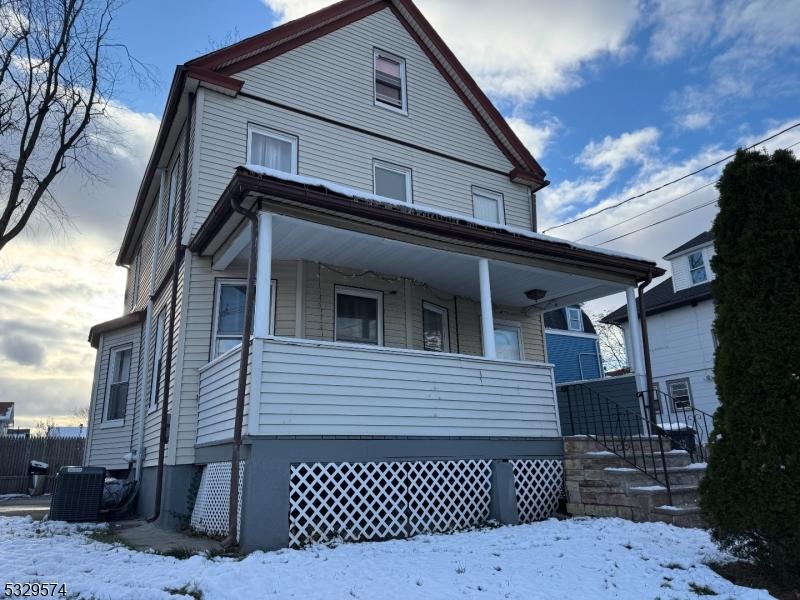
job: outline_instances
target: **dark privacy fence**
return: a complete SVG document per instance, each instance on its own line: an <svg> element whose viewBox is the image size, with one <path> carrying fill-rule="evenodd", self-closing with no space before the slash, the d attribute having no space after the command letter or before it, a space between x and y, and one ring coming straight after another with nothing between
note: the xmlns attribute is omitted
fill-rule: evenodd
<svg viewBox="0 0 800 600"><path fill-rule="evenodd" d="M86 438L59 438L37 437L30 438L0 437L0 494L27 493L29 481L28 467L31 460L43 461L49 464L45 493L52 492L56 474L61 466L82 465Z"/></svg>
<svg viewBox="0 0 800 600"><path fill-rule="evenodd" d="M620 419L627 426L628 420L637 433L641 433L641 422L631 416L641 414L634 376L630 375L569 384L556 384L560 417L563 435L586 435L601 434L606 431Z"/></svg>

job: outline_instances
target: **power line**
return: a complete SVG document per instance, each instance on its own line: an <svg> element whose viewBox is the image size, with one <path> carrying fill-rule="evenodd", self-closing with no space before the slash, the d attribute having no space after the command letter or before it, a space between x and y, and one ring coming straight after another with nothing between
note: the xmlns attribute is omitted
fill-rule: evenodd
<svg viewBox="0 0 800 600"><path fill-rule="evenodd" d="M587 235L573 241L580 242L594 236L628 222L646 214L653 212L667 205L687 197L690 195L714 185L718 182L715 180L681 195L660 204L654 207L636 214L630 217Z"/></svg>
<svg viewBox="0 0 800 600"><path fill-rule="evenodd" d="M555 229L577 222L584 220L602 213L665 188L707 170L735 157L736 153L734 152L708 165L651 189L618 202L598 210L543 230L542 233L546 233ZM784 129L745 148L745 150L750 150L787 132L800 126L800 121Z"/></svg>
<svg viewBox="0 0 800 600"><path fill-rule="evenodd" d="M703 208L717 203L717 200L713 200L693 207L660 220L649 224L637 229L607 240L595 245L601 246L639 232L649 228L663 223Z"/></svg>

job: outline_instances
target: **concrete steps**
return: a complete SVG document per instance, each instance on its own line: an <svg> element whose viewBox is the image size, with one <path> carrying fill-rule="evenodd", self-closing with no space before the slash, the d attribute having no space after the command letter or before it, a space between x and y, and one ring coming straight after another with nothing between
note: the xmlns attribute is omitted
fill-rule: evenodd
<svg viewBox="0 0 800 600"><path fill-rule="evenodd" d="M686 527L704 526L699 506L699 484L705 472L705 465L691 464L690 454L683 450L673 449L668 441L645 436L641 440L635 439L631 450L631 437L624 440L605 439L603 444L590 436L570 436L565 439L565 470L568 499L567 510L573 514L596 516L617 516L636 521L659 521ZM665 464L672 494L671 501L665 485ZM620 449L620 455L610 451L608 447ZM647 469L645 473L631 463ZM662 461L661 448L663 444L665 454ZM621 455L624 447L628 460Z"/></svg>

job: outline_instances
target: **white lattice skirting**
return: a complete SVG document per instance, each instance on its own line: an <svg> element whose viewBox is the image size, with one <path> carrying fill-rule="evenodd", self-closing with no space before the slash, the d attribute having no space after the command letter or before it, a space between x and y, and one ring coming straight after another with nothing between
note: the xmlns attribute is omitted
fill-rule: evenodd
<svg viewBox="0 0 800 600"><path fill-rule="evenodd" d="M511 460L514 475L517 504L520 521L526 523L545 519L551 516L557 507L563 484L563 464L561 460L547 459Z"/></svg>
<svg viewBox="0 0 800 600"><path fill-rule="evenodd" d="M290 546L299 547L312 542L340 539L348 541L371 540L408 536L424 532L445 532L479 525L489 518L491 472L489 460L463 460L459 461L426 461L347 463L304 463L292 465L290 475ZM520 516L523 523L549 517L556 508L562 484L563 470L560 460L516 460L513 464Z"/></svg>
<svg viewBox="0 0 800 600"><path fill-rule="evenodd" d="M231 473L231 462L220 462L218 463L210 463L204 466L196 499L191 518L191 525L193 529L205 533L215 535L226 535L228 532ZM240 526L241 520L242 487L244 474L244 461L239 462L239 490L238 521Z"/></svg>

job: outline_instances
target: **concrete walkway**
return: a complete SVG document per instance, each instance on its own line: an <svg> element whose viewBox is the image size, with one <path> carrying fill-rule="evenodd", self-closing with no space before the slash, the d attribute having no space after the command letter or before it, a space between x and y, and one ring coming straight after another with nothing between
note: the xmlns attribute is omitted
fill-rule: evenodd
<svg viewBox="0 0 800 600"><path fill-rule="evenodd" d="M19 495L21 496L9 497L0 499L0 516L30 516L35 520L40 520L49 512L51 495L35 496Z"/></svg>
<svg viewBox="0 0 800 600"><path fill-rule="evenodd" d="M164 554L168 554L176 552L199 553L211 551L220 553L222 549L220 542L210 538L199 536L188 535L182 532L165 530L143 520L131 520L110 523L109 527L124 540L127 545L134 549L142 551L151 550Z"/></svg>

